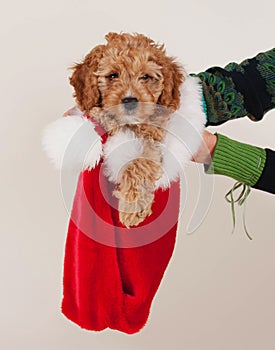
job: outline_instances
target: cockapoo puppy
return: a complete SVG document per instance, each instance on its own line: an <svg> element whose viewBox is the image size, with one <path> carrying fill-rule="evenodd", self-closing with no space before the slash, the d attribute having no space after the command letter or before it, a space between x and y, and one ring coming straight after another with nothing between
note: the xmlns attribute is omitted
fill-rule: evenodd
<svg viewBox="0 0 275 350"><path fill-rule="evenodd" d="M146 216L151 214L151 206L154 199L155 182L161 177L162 173L161 165L162 161L162 156L159 144L163 140L170 115L180 106L180 86L184 79L183 68L170 57L166 56L164 46L155 43L150 39L141 34L125 34L110 33L106 35L107 44L96 46L85 58L82 62L73 67L74 71L70 81L75 90L75 95L79 108L87 115L97 120L112 137L121 130L130 129L142 142L143 150L139 157L128 163L121 172L118 186L114 194L119 200L119 213L120 221L126 226L135 226L142 222Z"/></svg>

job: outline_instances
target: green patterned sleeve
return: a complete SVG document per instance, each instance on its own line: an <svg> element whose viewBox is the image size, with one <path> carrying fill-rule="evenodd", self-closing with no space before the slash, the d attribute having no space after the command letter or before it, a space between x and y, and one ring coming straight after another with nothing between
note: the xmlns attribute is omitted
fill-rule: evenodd
<svg viewBox="0 0 275 350"><path fill-rule="evenodd" d="M275 48L259 54L253 58L247 59L240 64L234 63L229 63L225 68L213 67L204 72L192 75L198 76L201 80L204 98L207 108L207 125L218 125L229 120L247 116L254 121L261 120L264 114L275 107Z"/></svg>

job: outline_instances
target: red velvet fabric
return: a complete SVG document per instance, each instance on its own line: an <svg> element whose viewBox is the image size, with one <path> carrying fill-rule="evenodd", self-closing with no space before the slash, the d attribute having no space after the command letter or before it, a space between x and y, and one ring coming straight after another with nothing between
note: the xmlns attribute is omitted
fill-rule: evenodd
<svg viewBox="0 0 275 350"><path fill-rule="evenodd" d="M130 334L137 332L144 326L148 318L152 301L159 286L174 249L177 227L179 204L179 182L173 183L169 189L164 191L160 189L156 191L152 209L153 214L137 227L127 229L119 222L116 198L112 194L114 187L105 177L102 170L102 161L100 164L90 171L85 171L80 174L69 224L65 253L64 270L64 282L62 310L65 316L84 329L98 331L108 328L115 329Z"/></svg>

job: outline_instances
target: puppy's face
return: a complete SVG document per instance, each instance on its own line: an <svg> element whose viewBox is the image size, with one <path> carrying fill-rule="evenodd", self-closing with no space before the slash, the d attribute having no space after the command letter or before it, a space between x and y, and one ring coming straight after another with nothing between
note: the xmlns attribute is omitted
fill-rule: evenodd
<svg viewBox="0 0 275 350"><path fill-rule="evenodd" d="M155 107L161 105L171 110L175 110L179 108L180 98L179 88L183 80L183 73L180 66L171 57L167 57L163 46L156 44L150 39L140 34L131 35L129 34L123 34L109 33L106 37L107 41L107 45L101 45L96 47L87 55L82 63L78 64L74 67L74 72L70 80L75 89L75 94L79 106L84 112L89 113L93 107L99 107L106 111L122 123L139 122L148 121L148 117L153 115Z"/></svg>
<svg viewBox="0 0 275 350"><path fill-rule="evenodd" d="M120 120L124 122L139 121L146 116L150 115L159 100L164 88L164 78L162 73L161 66L150 57L150 50L146 49L140 49L132 48L120 51L116 48L111 48L105 52L99 63L97 72L95 73L98 78L98 87L101 98L101 105L103 109L107 109Z"/></svg>

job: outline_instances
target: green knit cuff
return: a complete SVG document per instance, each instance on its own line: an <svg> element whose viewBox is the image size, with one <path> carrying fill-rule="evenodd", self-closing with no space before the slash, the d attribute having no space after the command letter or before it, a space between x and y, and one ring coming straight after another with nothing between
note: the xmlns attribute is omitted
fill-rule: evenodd
<svg viewBox="0 0 275 350"><path fill-rule="evenodd" d="M217 134L217 142L211 164L205 173L212 174L219 174L231 177L250 186L252 186L256 184L260 177L264 168L266 159L266 153L264 149L239 142L222 135Z"/></svg>

